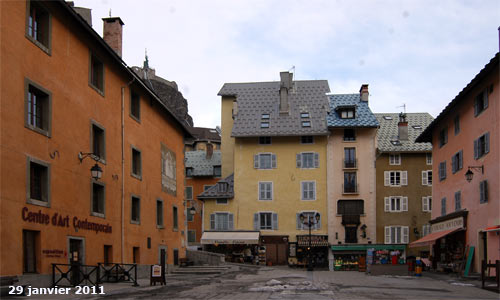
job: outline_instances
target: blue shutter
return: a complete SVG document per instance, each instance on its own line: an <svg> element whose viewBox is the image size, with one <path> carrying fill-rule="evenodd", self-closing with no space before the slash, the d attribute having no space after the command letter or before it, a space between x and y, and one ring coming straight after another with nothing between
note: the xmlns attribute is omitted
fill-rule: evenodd
<svg viewBox="0 0 500 300"><path fill-rule="evenodd" d="M297 230L301 230L302 228L302 224L300 218L300 213L296 213L296 228Z"/></svg>
<svg viewBox="0 0 500 300"><path fill-rule="evenodd" d="M277 159L276 154L272 154L271 157L272 161L271 162L271 168L277 168Z"/></svg>
<svg viewBox="0 0 500 300"><path fill-rule="evenodd" d="M478 147L479 143L477 139L475 140L474 141L474 159L477 160L478 158Z"/></svg>
<svg viewBox="0 0 500 300"><path fill-rule="evenodd" d="M316 226L316 229L320 230L321 228L321 215L318 213L317 213L320 217L318 221L317 222L315 228Z"/></svg>
<svg viewBox="0 0 500 300"><path fill-rule="evenodd" d="M254 213L254 230L259 230L259 213Z"/></svg>
<svg viewBox="0 0 500 300"><path fill-rule="evenodd" d="M485 88L484 92L483 90L483 109L486 109L488 106L488 88Z"/></svg>
<svg viewBox="0 0 500 300"><path fill-rule="evenodd" d="M463 167L463 150L460 150L459 153L459 163L458 165L460 171Z"/></svg>
<svg viewBox="0 0 500 300"><path fill-rule="evenodd" d="M210 228L211 230L215 230L215 214L210 214Z"/></svg>
<svg viewBox="0 0 500 300"><path fill-rule="evenodd" d="M277 213L273 213L272 216L272 229L274 230L278 230L278 217Z"/></svg>
<svg viewBox="0 0 500 300"><path fill-rule="evenodd" d="M485 201L484 197L485 199L484 194L484 181L481 181L480 184L480 203L484 203L485 202L484 199Z"/></svg>
<svg viewBox="0 0 500 300"><path fill-rule="evenodd" d="M259 168L259 155L254 155L254 168L257 169Z"/></svg>
<svg viewBox="0 0 500 300"><path fill-rule="evenodd" d="M234 217L232 213L229 213L228 216L228 228L229 230L233 230L234 228Z"/></svg>
<svg viewBox="0 0 500 300"><path fill-rule="evenodd" d="M478 114L479 109L478 108L478 100L477 98L479 97L476 97L474 101L474 116L477 116Z"/></svg>
<svg viewBox="0 0 500 300"><path fill-rule="evenodd" d="M314 167L317 168L319 167L319 155L318 153L314 153Z"/></svg>
<svg viewBox="0 0 500 300"><path fill-rule="evenodd" d="M452 157L452 164L451 162L452 168L452 173L455 173L457 171L456 168L457 159L455 158L457 158L454 154Z"/></svg>
<svg viewBox="0 0 500 300"><path fill-rule="evenodd" d="M489 153L490 143L490 134L488 131L485 135L485 154L488 153Z"/></svg>
<svg viewBox="0 0 500 300"><path fill-rule="evenodd" d="M296 166L297 168L301 168L301 159L302 161L301 155L302 157L301 153L297 154L296 155Z"/></svg>

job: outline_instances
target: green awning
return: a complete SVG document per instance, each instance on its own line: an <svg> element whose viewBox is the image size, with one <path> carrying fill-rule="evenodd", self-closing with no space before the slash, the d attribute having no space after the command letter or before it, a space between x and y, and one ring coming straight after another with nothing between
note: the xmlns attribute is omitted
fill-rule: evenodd
<svg viewBox="0 0 500 300"><path fill-rule="evenodd" d="M368 244L364 245L332 245L331 248L332 251L366 251L367 249L384 250L404 250L406 249L406 245L395 245L375 244Z"/></svg>

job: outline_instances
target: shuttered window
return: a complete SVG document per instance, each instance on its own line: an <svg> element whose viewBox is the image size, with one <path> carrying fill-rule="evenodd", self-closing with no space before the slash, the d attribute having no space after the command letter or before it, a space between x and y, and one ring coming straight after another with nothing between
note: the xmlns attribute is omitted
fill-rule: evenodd
<svg viewBox="0 0 500 300"><path fill-rule="evenodd" d="M271 182L259 182L259 200L272 200L273 198L273 183Z"/></svg>
<svg viewBox="0 0 500 300"><path fill-rule="evenodd" d="M314 152L304 152L296 155L296 164L297 168L318 168L319 166L319 154Z"/></svg>
<svg viewBox="0 0 500 300"><path fill-rule="evenodd" d="M384 186L406 186L408 183L408 176L407 171L384 171Z"/></svg>
<svg viewBox="0 0 500 300"><path fill-rule="evenodd" d="M422 185L427 186L431 186L432 184L432 170L425 170L427 171L422 171Z"/></svg>
<svg viewBox="0 0 500 300"><path fill-rule="evenodd" d="M387 244L407 244L409 240L409 227L407 226L385 226L385 238L384 243Z"/></svg>
<svg viewBox="0 0 500 300"><path fill-rule="evenodd" d="M428 197L422 197L422 211L425 212L431 212L432 210L432 197L430 196L426 196Z"/></svg>
<svg viewBox="0 0 500 300"><path fill-rule="evenodd" d="M488 201L488 181L486 180L480 182L480 203L487 203Z"/></svg>
<svg viewBox="0 0 500 300"><path fill-rule="evenodd" d="M295 227L299 230L309 230L309 228L307 224L308 219L310 218L314 224L311 227L312 230L316 230L321 229L321 214L319 220L316 224L315 215L320 213L318 213L313 211L310 211L306 212L300 212L296 214L296 222L297 227ZM301 213L305 215L304 223L305 221L306 223L305 225L300 219L300 215Z"/></svg>
<svg viewBox="0 0 500 300"><path fill-rule="evenodd" d="M385 197L384 199L385 205L384 205L386 213L387 212L399 212L408 211L408 197L398 196L392 196L390 197Z"/></svg>
<svg viewBox="0 0 500 300"><path fill-rule="evenodd" d="M442 181L445 179L446 179L446 161L442 161L444 162L440 162L439 167L439 180Z"/></svg>
<svg viewBox="0 0 500 300"><path fill-rule="evenodd" d="M234 225L233 223L234 217L232 213L215 213L210 215L210 229L213 230L221 231L232 230L234 229Z"/></svg>
<svg viewBox="0 0 500 300"><path fill-rule="evenodd" d="M488 153L489 153L490 143L490 133L488 132L483 135L474 141L474 157L476 160L482 157Z"/></svg>
<svg viewBox="0 0 500 300"><path fill-rule="evenodd" d="M270 153L260 153L255 155L254 156L254 168L257 169L273 169L277 167L277 159L276 154Z"/></svg>
<svg viewBox="0 0 500 300"><path fill-rule="evenodd" d="M260 212L254 214L254 230L278 230L278 215L277 213L269 212Z"/></svg>
<svg viewBox="0 0 500 300"><path fill-rule="evenodd" d="M452 156L452 173L455 173L463 168L463 151L461 150Z"/></svg>

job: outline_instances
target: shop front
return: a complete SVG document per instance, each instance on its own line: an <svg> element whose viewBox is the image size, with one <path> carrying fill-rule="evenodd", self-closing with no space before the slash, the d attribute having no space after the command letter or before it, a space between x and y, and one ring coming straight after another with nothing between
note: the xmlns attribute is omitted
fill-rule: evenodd
<svg viewBox="0 0 500 300"><path fill-rule="evenodd" d="M288 260L288 243L289 239L288 236L273 235L260 236L260 241L259 256L260 254L259 264L276 265L286 265ZM265 261L263 260L265 255Z"/></svg>
<svg viewBox="0 0 500 300"><path fill-rule="evenodd" d="M310 253L312 266L316 268L328 267L328 235L311 235L311 239L309 241L309 235L297 235L297 242L289 244L290 253L289 262L289 266L293 266L304 267L308 264L309 255Z"/></svg>
<svg viewBox="0 0 500 300"><path fill-rule="evenodd" d="M394 245L384 244L366 244L362 245L332 245L331 250L333 259L329 270L340 271L353 271L368 272L375 275L384 274L391 274L398 275L404 273L405 276L407 272L406 261L406 245L392 244Z"/></svg>
<svg viewBox="0 0 500 300"><path fill-rule="evenodd" d="M451 272L459 272L466 267L468 255L472 258L474 247L470 248L466 247L466 235L465 224L467 211L460 211L452 214L434 219L430 221L431 225L431 233L420 239L410 243L409 248L427 246L431 248L431 258L432 268L438 271Z"/></svg>
<svg viewBox="0 0 500 300"><path fill-rule="evenodd" d="M225 260L229 262L236 262L240 263L247 262L251 263L256 261L259 255L259 243L260 231L205 231L202 236L200 241L203 246L205 251L223 254L225 255Z"/></svg>

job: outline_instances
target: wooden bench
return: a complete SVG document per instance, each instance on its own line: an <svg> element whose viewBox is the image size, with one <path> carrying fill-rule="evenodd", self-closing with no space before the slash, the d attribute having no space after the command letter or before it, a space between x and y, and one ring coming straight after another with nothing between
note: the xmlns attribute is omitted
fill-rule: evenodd
<svg viewBox="0 0 500 300"><path fill-rule="evenodd" d="M193 266L194 264L194 262L189 260L188 258L181 258L180 257L179 262L180 267L184 267Z"/></svg>

